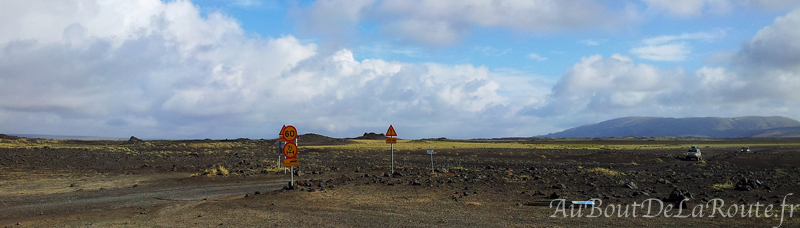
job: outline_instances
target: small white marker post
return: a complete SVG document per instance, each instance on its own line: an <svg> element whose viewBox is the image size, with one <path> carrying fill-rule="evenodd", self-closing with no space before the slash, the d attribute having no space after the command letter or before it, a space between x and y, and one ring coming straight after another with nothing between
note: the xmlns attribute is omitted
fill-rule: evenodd
<svg viewBox="0 0 800 228"><path fill-rule="evenodd" d="M283 155L282 154L282 142L280 141L279 140L276 144L276 150L278 154L277 162L278 162L277 166L279 166L276 168L281 168L283 167L282 162Z"/></svg>
<svg viewBox="0 0 800 228"><path fill-rule="evenodd" d="M427 150L427 153L430 155L431 159L431 166L432 172L435 172L434 167L433 159L432 154L433 156L434 151L430 146Z"/></svg>
<svg viewBox="0 0 800 228"><path fill-rule="evenodd" d="M283 167L283 161L282 163L283 157L282 152L283 142L281 142L280 139L277 143L277 151L279 155L278 158L278 168L284 168L285 171L285 167Z"/></svg>
<svg viewBox="0 0 800 228"><path fill-rule="evenodd" d="M435 173L433 160L432 156L434 152L434 151L430 146L427 150L427 153L430 154L431 160L431 168L433 173Z"/></svg>
<svg viewBox="0 0 800 228"><path fill-rule="evenodd" d="M293 165L291 168L290 166L290 171L289 171L291 179L290 184L290 186L294 187L293 169ZM284 170L286 173L286 170L284 166Z"/></svg>
<svg viewBox="0 0 800 228"><path fill-rule="evenodd" d="M391 173L393 176L394 172L394 163L393 148L393 144L391 144Z"/></svg>
<svg viewBox="0 0 800 228"><path fill-rule="evenodd" d="M285 170L287 170L285 166L283 164L283 160L287 158L286 157L282 152L283 146L285 146L286 142L279 142L280 148L281 153L279 155L280 161L280 165L284 170L284 175L287 171Z"/></svg>
<svg viewBox="0 0 800 228"><path fill-rule="evenodd" d="M290 170L291 174L291 186L294 187L293 169L294 166L293 165L290 169L292 170ZM295 145L297 145L297 143L298 139L296 137L295 139ZM299 145L298 147L298 153L299 151Z"/></svg>

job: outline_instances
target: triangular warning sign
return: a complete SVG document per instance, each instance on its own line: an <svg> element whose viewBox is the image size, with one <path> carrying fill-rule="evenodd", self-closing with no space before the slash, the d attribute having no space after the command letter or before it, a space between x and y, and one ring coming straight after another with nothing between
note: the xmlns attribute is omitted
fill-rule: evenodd
<svg viewBox="0 0 800 228"><path fill-rule="evenodd" d="M279 134L279 140L280 142L284 142L286 141L284 137L283 133L286 127L286 125L283 125Z"/></svg>
<svg viewBox="0 0 800 228"><path fill-rule="evenodd" d="M389 128L387 131L386 136L397 136L397 132L396 134L395 130L391 124Z"/></svg>

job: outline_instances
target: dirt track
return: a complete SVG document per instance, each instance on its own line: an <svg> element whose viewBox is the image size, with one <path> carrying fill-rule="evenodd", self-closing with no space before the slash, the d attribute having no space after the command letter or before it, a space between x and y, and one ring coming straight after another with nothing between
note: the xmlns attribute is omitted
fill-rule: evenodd
<svg viewBox="0 0 800 228"><path fill-rule="evenodd" d="M148 207L171 203L175 201L199 201L235 195L242 195L273 191L286 186L286 182L268 183L240 183L224 185L212 185L194 186L188 185L172 187L166 186L141 186L126 188L108 189L89 191L80 191L58 194L38 195L34 197L26 197L16 200L4 200L0 209L0 221L46 215L53 215L90 212L91 211L115 209L129 207Z"/></svg>

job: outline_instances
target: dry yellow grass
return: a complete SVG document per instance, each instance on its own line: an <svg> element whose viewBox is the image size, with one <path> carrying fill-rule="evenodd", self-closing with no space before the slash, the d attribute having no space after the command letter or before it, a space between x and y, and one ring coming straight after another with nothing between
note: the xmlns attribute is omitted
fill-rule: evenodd
<svg viewBox="0 0 800 228"><path fill-rule="evenodd" d="M217 165L214 167L209 169L205 169L202 173L198 173L191 175L194 176L211 176L218 175L227 176L231 173L222 165Z"/></svg>
<svg viewBox="0 0 800 228"><path fill-rule="evenodd" d="M729 189L733 189L733 183L729 180L725 183L715 184L710 187L713 189L718 190Z"/></svg>
<svg viewBox="0 0 800 228"><path fill-rule="evenodd" d="M619 172L605 168L599 167L594 167L596 168L589 169L588 172L591 173L598 175L613 176L619 175Z"/></svg>
<svg viewBox="0 0 800 228"><path fill-rule="evenodd" d="M539 149L580 149L603 150L642 149L684 149L696 144L696 142L680 141L619 141L589 142L577 140L573 141L542 141L538 142L524 141L481 141L459 140L416 140L398 139L398 143L394 144L394 150L418 150L430 147L437 149L492 148L516 148ZM345 150L349 152L357 152L378 149L389 149L390 145L386 144L384 140L377 140L355 139L353 144L317 146L305 146L299 145L303 148L325 148ZM747 145L751 146L756 145L800 145L800 142L794 141L764 141L742 142L732 143L728 141L712 141L703 142L710 148L723 148L730 147L737 148Z"/></svg>

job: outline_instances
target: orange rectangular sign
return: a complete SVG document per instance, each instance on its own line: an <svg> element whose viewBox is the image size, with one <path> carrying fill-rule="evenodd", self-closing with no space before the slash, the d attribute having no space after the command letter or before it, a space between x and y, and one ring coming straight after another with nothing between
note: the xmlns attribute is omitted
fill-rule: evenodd
<svg viewBox="0 0 800 228"><path fill-rule="evenodd" d="M396 144L397 142L397 138L387 137L386 139L386 143L389 144Z"/></svg>
<svg viewBox="0 0 800 228"><path fill-rule="evenodd" d="M295 167L299 166L299 163L298 158L290 158L288 159L284 159L283 162L283 166L286 167Z"/></svg>

